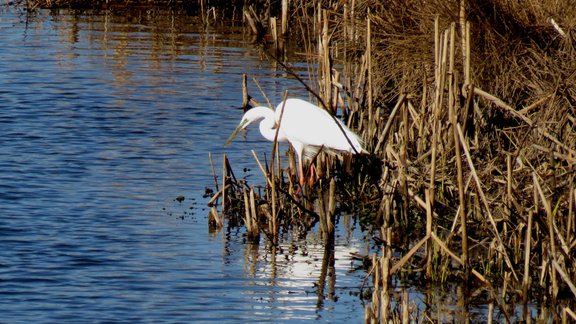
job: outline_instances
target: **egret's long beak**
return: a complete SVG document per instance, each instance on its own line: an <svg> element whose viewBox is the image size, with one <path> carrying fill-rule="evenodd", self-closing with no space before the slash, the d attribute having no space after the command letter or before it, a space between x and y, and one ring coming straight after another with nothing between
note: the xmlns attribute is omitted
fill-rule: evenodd
<svg viewBox="0 0 576 324"><path fill-rule="evenodd" d="M247 122L248 121L244 120L240 122L240 123L237 127L232 133L229 137L224 144L224 146L227 146L237 135L242 129L244 129Z"/></svg>

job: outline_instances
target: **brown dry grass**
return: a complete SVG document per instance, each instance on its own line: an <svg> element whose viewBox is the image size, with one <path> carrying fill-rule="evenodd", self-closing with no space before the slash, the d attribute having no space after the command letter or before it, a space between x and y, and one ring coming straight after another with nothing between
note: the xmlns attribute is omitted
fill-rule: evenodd
<svg viewBox="0 0 576 324"><path fill-rule="evenodd" d="M335 42L346 43L348 61L341 63L349 65L346 84L363 89L353 110L366 112L368 96L362 95L367 91L373 91L373 104L385 116L404 94L408 95L405 112L410 117L396 117L392 134L384 145L379 145L385 119L375 113L365 115L360 127L369 146L375 154L391 163L396 174L383 181L380 189L389 188L411 203L417 215L435 213L432 230L422 240L434 240L441 248L439 255L428 253L427 278L442 281L460 272L441 267L448 258L462 262L461 240L455 238L461 235L462 226L457 217L458 207L466 209L468 239L473 243L470 265L475 276L493 292L503 285L506 294L515 295L514 289L531 295L521 298L556 298L563 295L575 297L576 265L576 234L574 223L576 136L576 41L575 8L567 1L557 1L553 4L534 1L390 1L380 4L358 0L350 18L344 12L332 9ZM460 144L468 156L456 156L454 148L459 139L451 134L455 124L450 119L451 104L455 110L457 123L466 127L467 135ZM383 239L387 242L387 226L393 226L392 219L402 219L401 203L384 197L382 203L388 205L390 221L382 230ZM470 61L469 84L466 79L463 27L466 20L470 25ZM439 66L437 48L454 46L454 54L444 56L454 62L453 68ZM455 23L454 44L435 33L435 19L441 33ZM455 162L459 158L463 163L463 189L458 187L459 179ZM371 54L366 53L368 19L371 25ZM333 1L329 8L342 8L352 1ZM371 55L372 66L362 67L367 55ZM371 88L364 82L366 73L372 76ZM463 190L465 204L458 204L458 195ZM526 236L530 239L530 254L524 255L527 245ZM342 26L341 21L354 22L353 26ZM391 269L400 270L397 264L410 261L402 259ZM471 86L475 87L474 95L470 95Z"/></svg>

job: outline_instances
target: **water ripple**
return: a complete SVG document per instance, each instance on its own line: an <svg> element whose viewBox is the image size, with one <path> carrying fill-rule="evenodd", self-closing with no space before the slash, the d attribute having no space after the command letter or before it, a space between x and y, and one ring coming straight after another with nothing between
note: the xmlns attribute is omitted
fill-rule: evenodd
<svg viewBox="0 0 576 324"><path fill-rule="evenodd" d="M238 122L242 73L257 78L273 101L281 98L285 89L301 89L295 81L277 78L277 72L260 58L257 51L243 33L207 31L191 17L168 12L128 12L117 15L107 12L36 11L24 19L12 11L0 8L0 45L3 54L0 63L0 234L0 306L3 321L13 323L144 322L270 322L311 320L330 321L362 318L363 306L342 291L338 307L319 307L314 285L320 272L316 261L322 258L322 244L310 243L307 257L288 251L272 256L264 245L255 249L243 242L243 232L227 233L225 238L208 234L203 188L213 183L207 152L212 152L218 164L225 152L241 168L252 169L242 174L254 182L262 180L249 149L269 153L270 147L255 130L247 133L245 142L225 148L221 145ZM353 287L362 281L346 273L350 266L340 265L337 273L338 283ZM187 196L181 204L173 200L179 195ZM355 245L345 239L340 246ZM269 260L277 258L276 267Z"/></svg>

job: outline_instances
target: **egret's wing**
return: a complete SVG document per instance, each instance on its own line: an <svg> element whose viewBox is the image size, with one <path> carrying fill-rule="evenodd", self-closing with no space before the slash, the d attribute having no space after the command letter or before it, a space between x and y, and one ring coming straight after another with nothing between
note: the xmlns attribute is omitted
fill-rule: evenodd
<svg viewBox="0 0 576 324"><path fill-rule="evenodd" d="M322 147L333 150L354 152L354 148L358 152L364 152L360 138L349 129L339 120L333 117L325 110L303 100L297 99L288 99L285 106L281 126L288 140L292 142L296 141L302 143L307 150L307 146ZM276 111L276 118L279 119L279 109L281 108L280 104ZM346 135L353 145L353 149L346 137Z"/></svg>

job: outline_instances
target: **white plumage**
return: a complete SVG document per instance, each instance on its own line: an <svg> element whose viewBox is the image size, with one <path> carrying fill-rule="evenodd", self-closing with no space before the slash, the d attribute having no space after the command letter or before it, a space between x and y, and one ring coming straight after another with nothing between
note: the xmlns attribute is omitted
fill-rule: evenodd
<svg viewBox="0 0 576 324"><path fill-rule="evenodd" d="M317 154L320 149L334 152L367 153L359 136L349 129L346 125L323 109L302 99L290 98L284 102L280 103L274 111L266 107L256 107L249 110L245 113L239 125L226 142L227 145L239 132L253 123L261 120L259 129L263 137L270 141L274 140L278 124L280 124L277 141L288 141L294 148L299 161L300 183L304 184L303 165L303 159L309 159Z"/></svg>

